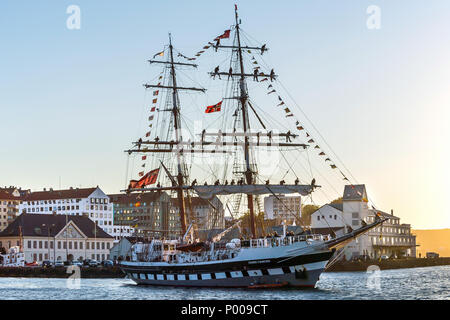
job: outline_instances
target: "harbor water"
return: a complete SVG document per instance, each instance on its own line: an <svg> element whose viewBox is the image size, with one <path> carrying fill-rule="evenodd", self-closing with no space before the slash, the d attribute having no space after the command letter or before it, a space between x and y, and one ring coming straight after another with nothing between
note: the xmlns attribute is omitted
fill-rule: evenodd
<svg viewBox="0 0 450 320"><path fill-rule="evenodd" d="M184 299L201 300L205 299L236 300L263 299L276 300L297 300L306 299L310 300L329 299L380 299L384 300L415 299L450 299L450 266L438 266L433 267L387 270L371 272L335 272L323 273L315 289L289 289L267 290L243 289L212 289L136 286L130 279L83 279L81 274L81 279L76 281L64 279L34 278L0 278L0 289L2 293L2 299L21 300L28 299L51 300L55 299L94 300L138 299L161 300Z"/></svg>

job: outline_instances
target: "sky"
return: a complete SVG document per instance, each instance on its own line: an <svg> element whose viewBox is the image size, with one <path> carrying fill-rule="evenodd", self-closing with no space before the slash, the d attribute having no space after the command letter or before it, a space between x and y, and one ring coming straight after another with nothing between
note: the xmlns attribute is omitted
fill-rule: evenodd
<svg viewBox="0 0 450 320"><path fill-rule="evenodd" d="M254 38L271 47L266 59L276 70L285 86L352 176L352 182L366 184L371 201L384 211L390 210L415 229L450 228L450 211L448 207L450 140L450 2L445 0L415 1L331 1L177 1L21 1L0 1L0 108L1 114L0 185L13 185L32 189L100 186L106 193L116 193L126 184L126 156L124 151L141 131L145 95L142 85L156 74L145 61L167 44L167 36L170 31L177 47L190 56L233 23L235 2L238 6L243 29ZM81 11L80 29L68 30L66 22L70 15L66 11L70 5L77 5ZM380 10L380 29L369 29L367 8L375 4Z"/></svg>

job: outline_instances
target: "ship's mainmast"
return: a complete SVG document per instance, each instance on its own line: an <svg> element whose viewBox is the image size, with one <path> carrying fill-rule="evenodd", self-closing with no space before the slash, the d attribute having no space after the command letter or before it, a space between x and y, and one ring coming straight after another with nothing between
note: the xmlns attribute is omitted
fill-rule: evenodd
<svg viewBox="0 0 450 320"><path fill-rule="evenodd" d="M242 49L240 39L240 33L238 17L237 8L235 8L236 32L237 36L238 52L239 59L240 69L241 74L239 82L240 94L240 102L242 114L243 122L243 129L245 137L244 142L244 156L246 168L245 175L247 184L253 184L253 172L250 166L249 139L247 132L250 128L248 117L247 100L248 94L246 89L245 76L244 66L243 62ZM253 195L249 194L247 195L248 201L248 207L250 214L250 223L252 235L256 239L256 227L254 211Z"/></svg>

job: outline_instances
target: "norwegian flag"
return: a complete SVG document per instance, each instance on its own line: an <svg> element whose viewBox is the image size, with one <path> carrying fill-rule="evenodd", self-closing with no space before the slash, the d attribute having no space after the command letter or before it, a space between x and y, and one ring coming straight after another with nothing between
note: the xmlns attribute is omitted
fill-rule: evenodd
<svg viewBox="0 0 450 320"><path fill-rule="evenodd" d="M209 113L222 111L221 110L221 106L223 101L220 101L220 102L214 105L208 106L206 108L205 113Z"/></svg>

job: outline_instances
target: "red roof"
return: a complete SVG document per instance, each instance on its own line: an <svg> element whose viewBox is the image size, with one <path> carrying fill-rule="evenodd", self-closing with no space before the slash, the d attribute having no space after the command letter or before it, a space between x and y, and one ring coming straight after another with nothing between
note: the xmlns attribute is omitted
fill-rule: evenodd
<svg viewBox="0 0 450 320"><path fill-rule="evenodd" d="M41 191L33 192L27 195L22 199L25 201L48 200L64 199L79 198L86 198L94 192L98 188L72 188L74 189L60 190L55 190Z"/></svg>
<svg viewBox="0 0 450 320"><path fill-rule="evenodd" d="M0 237L24 236L55 237L66 225L66 220L71 221L89 238L113 238L97 225L87 216L73 216L46 214L30 214L24 213L19 216L4 230L0 233Z"/></svg>
<svg viewBox="0 0 450 320"><path fill-rule="evenodd" d="M20 197L16 197L12 194L6 191L2 190L0 190L0 200L20 200Z"/></svg>

